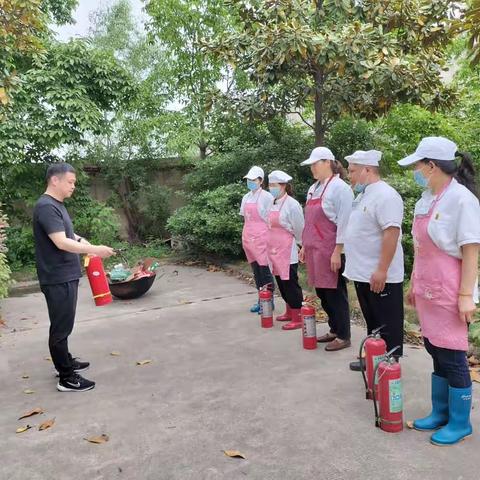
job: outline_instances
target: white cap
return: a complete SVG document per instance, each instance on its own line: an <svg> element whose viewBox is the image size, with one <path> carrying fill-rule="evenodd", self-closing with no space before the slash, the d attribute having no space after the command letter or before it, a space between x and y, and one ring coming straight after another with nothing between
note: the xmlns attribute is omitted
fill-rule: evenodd
<svg viewBox="0 0 480 480"><path fill-rule="evenodd" d="M382 152L377 150L373 150L365 151L359 150L351 155L344 157L349 163L368 166L373 166L378 167L380 161L382 157Z"/></svg>
<svg viewBox="0 0 480 480"><path fill-rule="evenodd" d="M422 139L414 153L397 162L400 166L406 166L411 165L425 158L434 160L447 161L455 160L457 149L457 145L453 142L443 137L427 137Z"/></svg>
<svg viewBox="0 0 480 480"><path fill-rule="evenodd" d="M279 170L275 170L270 173L268 177L269 183L287 183L292 180L292 177L288 175L288 174L284 172Z"/></svg>
<svg viewBox="0 0 480 480"><path fill-rule="evenodd" d="M243 178L251 180L255 180L258 178L264 179L264 173L263 169L257 166L253 166L249 171Z"/></svg>
<svg viewBox="0 0 480 480"><path fill-rule="evenodd" d="M325 147L316 147L311 153L309 158L301 163L302 166L311 165L319 161L324 160L336 160L331 150Z"/></svg>

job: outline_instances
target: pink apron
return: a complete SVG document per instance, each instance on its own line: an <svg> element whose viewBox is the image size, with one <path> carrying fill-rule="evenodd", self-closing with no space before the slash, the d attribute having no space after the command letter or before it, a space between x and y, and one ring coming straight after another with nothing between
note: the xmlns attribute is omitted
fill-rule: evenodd
<svg viewBox="0 0 480 480"><path fill-rule="evenodd" d="M270 211L269 216L269 224L270 228L268 238L268 256L270 263L273 276L274 275L280 276L281 280L289 280L290 276L290 270L292 247L294 240L294 235L286 230L280 223L280 214L283 207L288 198L286 194L279 211Z"/></svg>
<svg viewBox="0 0 480 480"><path fill-rule="evenodd" d="M333 222L329 220L324 211L322 204L324 195L334 175L328 181L319 199L311 199L307 201L305 208L305 226L302 237L302 241L305 252L305 260L308 276L308 282L310 286L318 288L337 288L338 284L338 272L332 272L331 267L331 257L334 251L336 245L337 227Z"/></svg>
<svg viewBox="0 0 480 480"><path fill-rule="evenodd" d="M423 335L435 346L456 350L468 351L468 331L466 323L459 318L458 297L460 287L462 263L460 259L447 254L435 245L428 233L428 226L430 221L436 221L431 218L436 205L446 189L437 198L426 215L415 215L413 227L415 254L413 274L413 293Z"/></svg>
<svg viewBox="0 0 480 480"><path fill-rule="evenodd" d="M258 211L258 200L263 191L264 190L260 189L256 199L255 203L245 203L244 216L245 220L242 235L242 243L248 262L252 263L256 261L260 266L268 266L267 247L268 226L267 223L260 215Z"/></svg>

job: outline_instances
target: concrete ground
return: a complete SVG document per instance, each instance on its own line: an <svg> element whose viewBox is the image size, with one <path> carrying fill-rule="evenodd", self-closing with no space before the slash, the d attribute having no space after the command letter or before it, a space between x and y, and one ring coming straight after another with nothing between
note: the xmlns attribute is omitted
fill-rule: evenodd
<svg viewBox="0 0 480 480"><path fill-rule="evenodd" d="M347 370L364 332L359 327L353 327L354 348L332 353L302 350L300 331L284 332L277 325L271 330L261 330L258 316L247 312L255 297L251 287L231 276L194 268L167 266L165 274L145 297L131 302L116 301L107 307L94 308L86 280L82 279L76 327L71 338L71 351L93 363L86 377L97 381L96 389L85 393L57 393L47 346L48 321L43 297L39 292L3 301L2 310L9 328L0 328L0 480L123 480L302 479L327 479L331 480L382 479L467 480L479 478L480 433L460 445L448 448L430 446L428 433L405 430L399 434L387 434L374 427L372 403L364 399L361 375ZM430 363L424 350L407 347L403 364L406 420L428 413ZM55 426L42 432L34 429L16 435L17 428L28 423L36 425L54 416ZM83 438L106 433L111 441L102 445L89 444ZM45 414L17 422L20 414L39 406ZM478 401L475 396L472 420L477 433L480 427ZM240 450L247 459L227 458L222 450ZM137 367L135 362L150 359L152 363ZM36 391L32 394L22 393L27 389Z"/></svg>

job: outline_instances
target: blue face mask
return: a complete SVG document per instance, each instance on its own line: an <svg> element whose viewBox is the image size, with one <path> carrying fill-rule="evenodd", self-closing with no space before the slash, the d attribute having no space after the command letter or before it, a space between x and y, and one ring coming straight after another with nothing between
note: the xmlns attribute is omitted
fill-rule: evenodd
<svg viewBox="0 0 480 480"><path fill-rule="evenodd" d="M247 179L247 188L251 191L255 191L259 186L257 182L250 180Z"/></svg>
<svg viewBox="0 0 480 480"><path fill-rule="evenodd" d="M367 186L366 184L361 184L357 183L353 188L354 192L359 194L364 192Z"/></svg>
<svg viewBox="0 0 480 480"><path fill-rule="evenodd" d="M413 173L413 175L415 182L423 188L427 188L428 186L428 180L424 175L422 172L422 170L414 170Z"/></svg>
<svg viewBox="0 0 480 480"><path fill-rule="evenodd" d="M270 187L269 190L273 197L276 199L280 196L281 192L281 188L279 187Z"/></svg>

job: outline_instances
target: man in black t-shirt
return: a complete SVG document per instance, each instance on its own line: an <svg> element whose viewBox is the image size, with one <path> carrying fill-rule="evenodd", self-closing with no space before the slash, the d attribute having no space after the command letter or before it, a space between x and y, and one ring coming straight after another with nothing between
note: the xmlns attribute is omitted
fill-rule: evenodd
<svg viewBox="0 0 480 480"><path fill-rule="evenodd" d="M74 193L76 179L74 167L66 163L60 163L49 166L46 177L48 190L39 198L35 206L33 218L37 272L42 292L46 298L50 320L49 347L52 359L59 375L58 390L63 392L72 391L86 391L94 388L95 383L80 376L78 372L86 370L89 366L89 362L82 362L70 355L68 347L68 338L73 329L77 302L79 277L81 277L80 254L89 254L107 258L114 254L113 248L105 246L95 246L74 233L73 224L63 202Z"/></svg>

